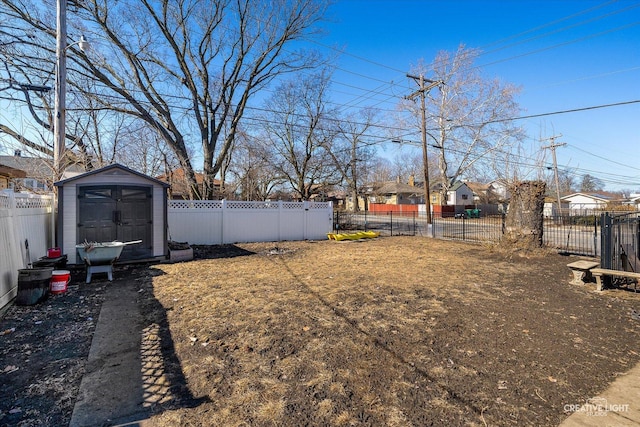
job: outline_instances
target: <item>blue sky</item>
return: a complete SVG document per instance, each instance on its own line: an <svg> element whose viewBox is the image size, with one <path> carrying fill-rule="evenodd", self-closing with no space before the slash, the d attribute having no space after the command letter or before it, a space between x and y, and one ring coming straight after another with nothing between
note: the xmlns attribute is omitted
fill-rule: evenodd
<svg viewBox="0 0 640 427"><path fill-rule="evenodd" d="M527 129L532 148L549 144L538 140L562 134L556 141L568 144L557 149L558 168L574 170L578 185L583 174L590 174L601 179L607 190L633 190L640 193L640 1L542 0L450 0L338 0L331 7L318 48L330 52L343 51L337 60L338 68L333 78L334 100L343 105L375 105L384 111L395 109L398 99L415 91L416 85L404 76L419 60L430 63L441 49L454 52L461 43L484 52L476 61L485 77L499 79L522 88L518 99L523 116L536 115L622 103L629 104L563 114L553 114L517 121ZM379 152L392 157L398 149L386 146ZM553 161L547 152L548 165Z"/></svg>

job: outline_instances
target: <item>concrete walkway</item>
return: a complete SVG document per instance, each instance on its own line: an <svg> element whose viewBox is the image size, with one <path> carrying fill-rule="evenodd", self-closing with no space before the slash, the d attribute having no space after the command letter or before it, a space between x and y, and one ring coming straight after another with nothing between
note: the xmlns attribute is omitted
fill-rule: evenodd
<svg viewBox="0 0 640 427"><path fill-rule="evenodd" d="M122 280L106 284L105 300L102 306L88 357L87 370L81 382L79 393L69 427L81 427L101 425L142 425L149 414L143 402L143 386L141 378L141 340L142 320L137 302L138 290L133 281Z"/></svg>
<svg viewBox="0 0 640 427"><path fill-rule="evenodd" d="M575 408L568 405L567 409L573 413L559 427L567 427L640 426L640 363L623 376L618 377L610 387L598 396L594 396L589 402L576 402Z"/></svg>

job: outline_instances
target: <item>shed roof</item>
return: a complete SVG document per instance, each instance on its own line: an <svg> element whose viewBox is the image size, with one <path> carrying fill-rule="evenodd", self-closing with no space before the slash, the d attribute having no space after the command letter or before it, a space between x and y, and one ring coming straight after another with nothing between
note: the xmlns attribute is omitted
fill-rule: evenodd
<svg viewBox="0 0 640 427"><path fill-rule="evenodd" d="M119 169L123 171L127 172L145 179L159 185L163 186L164 188L168 188L169 184L160 180L154 178L144 174L117 163L115 163L99 169L94 170L56 182L54 185L59 187L64 185L68 183L88 176L100 174L114 169Z"/></svg>

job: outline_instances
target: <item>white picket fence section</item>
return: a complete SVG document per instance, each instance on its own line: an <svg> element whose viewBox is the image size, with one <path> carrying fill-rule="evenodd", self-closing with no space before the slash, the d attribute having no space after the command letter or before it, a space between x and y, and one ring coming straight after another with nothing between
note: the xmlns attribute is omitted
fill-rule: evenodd
<svg viewBox="0 0 640 427"><path fill-rule="evenodd" d="M181 201L173 200L169 202L168 215L169 239L178 242L187 242L193 245L206 245L248 242L260 242L306 240L325 240L332 229L333 207L331 202L285 202L281 201L269 202L237 201Z"/></svg>
<svg viewBox="0 0 640 427"><path fill-rule="evenodd" d="M17 294L17 281L19 269L27 268L30 263L45 255L48 248L52 246L52 207L54 198L50 195L39 195L5 192L0 192L0 309L12 300Z"/></svg>

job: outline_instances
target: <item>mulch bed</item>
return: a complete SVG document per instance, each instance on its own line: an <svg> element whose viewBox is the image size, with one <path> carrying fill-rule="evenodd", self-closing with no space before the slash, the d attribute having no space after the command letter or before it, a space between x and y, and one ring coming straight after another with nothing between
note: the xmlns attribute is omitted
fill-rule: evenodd
<svg viewBox="0 0 640 427"><path fill-rule="evenodd" d="M35 305L23 306L14 305L9 308L0 322L0 396L0 426L19 426L68 425L76 399L103 299L105 282L95 281L89 285L83 284L84 272L76 271L66 293L55 295L51 294L46 300Z"/></svg>

